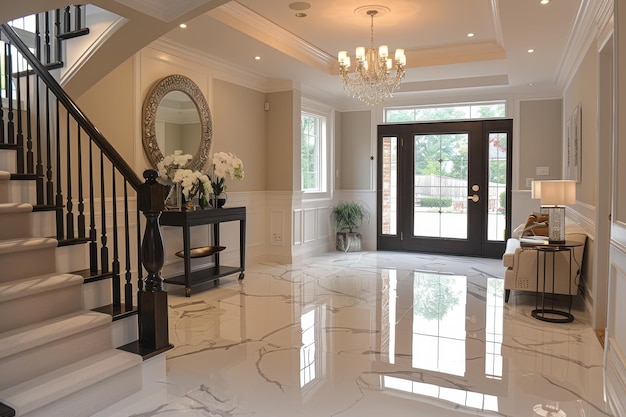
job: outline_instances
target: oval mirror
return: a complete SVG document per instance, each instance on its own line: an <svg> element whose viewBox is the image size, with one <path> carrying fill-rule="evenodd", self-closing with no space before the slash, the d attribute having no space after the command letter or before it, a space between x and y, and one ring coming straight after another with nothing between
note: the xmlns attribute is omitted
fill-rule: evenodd
<svg viewBox="0 0 626 417"><path fill-rule="evenodd" d="M180 150L193 156L192 160L187 164L187 168L195 170L202 170L209 158L212 138L212 125L209 107L202 93L196 84L185 76L176 74L164 78L156 83L147 96L143 108L143 145L147 155L154 167L163 159L165 155L173 154L175 150Z"/></svg>

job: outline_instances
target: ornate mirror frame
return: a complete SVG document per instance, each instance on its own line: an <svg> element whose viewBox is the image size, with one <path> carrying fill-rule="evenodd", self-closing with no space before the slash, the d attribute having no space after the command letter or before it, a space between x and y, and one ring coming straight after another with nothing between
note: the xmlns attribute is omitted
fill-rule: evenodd
<svg viewBox="0 0 626 417"><path fill-rule="evenodd" d="M157 82L152 88L145 99L142 112L142 139L144 150L155 168L164 157L158 145L156 135L156 114L160 103L167 94L174 91L180 91L186 93L194 103L199 114L201 129L201 137L198 149L186 167L193 170L202 170L210 156L212 137L212 126L210 110L207 101L198 86L191 79L179 74L175 74L166 77Z"/></svg>

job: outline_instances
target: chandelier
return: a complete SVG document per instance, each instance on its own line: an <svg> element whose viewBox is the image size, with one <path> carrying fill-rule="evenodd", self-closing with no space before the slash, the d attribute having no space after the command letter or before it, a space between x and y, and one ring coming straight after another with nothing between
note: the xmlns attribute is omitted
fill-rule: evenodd
<svg viewBox="0 0 626 417"><path fill-rule="evenodd" d="M339 75L342 80L344 89L348 95L369 105L373 106L391 97L393 92L398 88L405 73L406 57L403 49L396 49L394 62L388 55L388 49L387 45L381 45L377 51L374 47L373 23L374 17L378 14L378 10L373 9L366 12L371 19L370 48L356 47L356 67L353 73L348 73L351 64L350 58L345 50L338 53L339 68Z"/></svg>

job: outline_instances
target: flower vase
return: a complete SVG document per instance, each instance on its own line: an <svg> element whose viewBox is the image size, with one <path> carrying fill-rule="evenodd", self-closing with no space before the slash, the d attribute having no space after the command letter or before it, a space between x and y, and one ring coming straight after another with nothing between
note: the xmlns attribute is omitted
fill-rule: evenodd
<svg viewBox="0 0 626 417"><path fill-rule="evenodd" d="M211 194L210 203L212 207L217 208L221 208L225 205L227 198L227 193L223 192L219 194Z"/></svg>
<svg viewBox="0 0 626 417"><path fill-rule="evenodd" d="M165 200L165 208L169 210L180 210L183 202L182 188L182 184L180 182L176 182L170 185L168 194Z"/></svg>

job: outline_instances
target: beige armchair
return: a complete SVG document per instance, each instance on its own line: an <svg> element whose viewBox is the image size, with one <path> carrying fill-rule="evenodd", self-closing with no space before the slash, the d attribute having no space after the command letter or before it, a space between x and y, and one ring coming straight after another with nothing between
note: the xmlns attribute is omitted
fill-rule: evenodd
<svg viewBox="0 0 626 417"><path fill-rule="evenodd" d="M532 246L522 245L519 239L512 238L507 241L506 251L503 257L503 264L506 268L504 284L505 292L505 302L508 302L511 290L532 291L537 291L537 250ZM566 231L566 242L575 241L583 244L572 249L571 281L567 278L570 271L570 254L566 251L555 253L554 258L556 263L555 270L554 292L558 294L566 294L577 295L580 282L584 249L587 236L581 229ZM546 261L546 292L552 292L552 255L548 255ZM540 262L539 288L543 289L543 255L540 255L539 264Z"/></svg>

